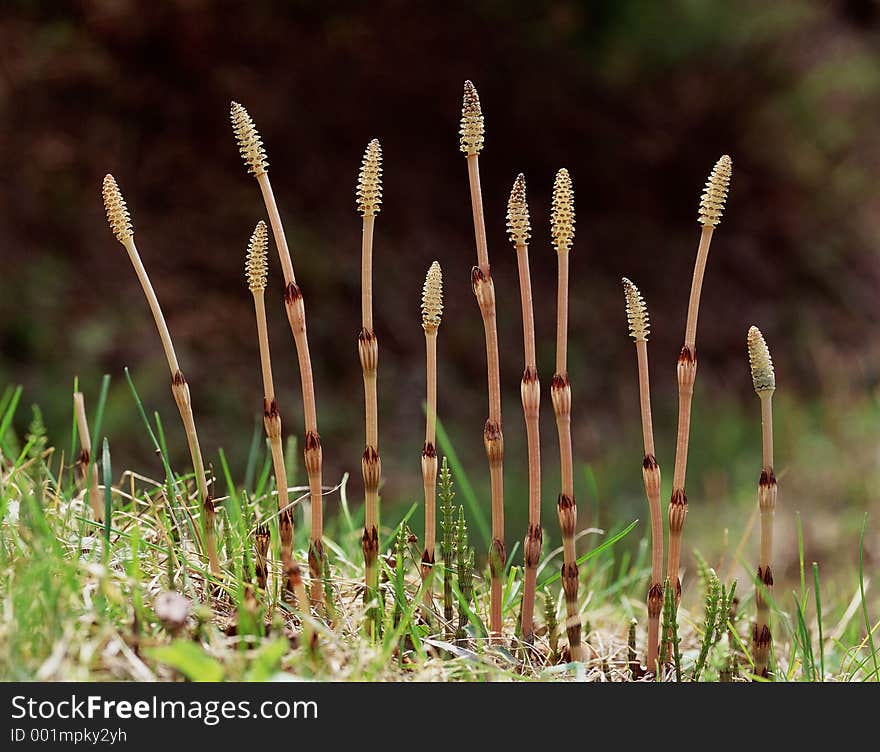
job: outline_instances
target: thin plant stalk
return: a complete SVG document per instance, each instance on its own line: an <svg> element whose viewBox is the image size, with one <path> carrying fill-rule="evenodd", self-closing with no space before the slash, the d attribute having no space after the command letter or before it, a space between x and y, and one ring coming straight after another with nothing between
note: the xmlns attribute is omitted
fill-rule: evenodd
<svg viewBox="0 0 880 752"><path fill-rule="evenodd" d="M264 392L263 407L264 427L269 444L278 495L280 549L283 572L288 573L293 559L293 539L294 531L293 510L290 503L282 437L282 424L275 391L269 345L265 298L268 268L268 236L266 224L261 220L256 226L249 242L245 270L249 289L253 297ZM293 593L292 583L287 580L287 591Z"/></svg>
<svg viewBox="0 0 880 752"><path fill-rule="evenodd" d="M324 594L322 583L324 553L323 542L322 448L318 430L314 380L307 333L304 298L296 279L292 260L268 173L268 160L258 132L246 109L233 101L230 111L232 125L243 160L257 181L263 197L279 256L285 285L284 302L288 320L295 342L300 373L305 427L303 451L308 480L311 514L310 544L308 554L312 603L318 605L323 602Z"/></svg>
<svg viewBox="0 0 880 752"><path fill-rule="evenodd" d="M184 427L203 510L203 523L204 549L207 556L211 573L219 577L221 573L216 540L215 523L216 511L209 490L192 408L190 390L178 361L167 325L156 295L136 247L133 228L128 209L114 177L108 174L104 178L102 190L105 208L110 226L116 238L127 251L152 313L166 357L171 375L172 393L179 410Z"/></svg>
<svg viewBox="0 0 880 752"><path fill-rule="evenodd" d="M477 265L472 268L472 288L480 309L484 327L487 353L488 417L484 427L484 444L489 464L492 501L492 540L489 557L491 579L490 594L490 631L492 638L500 638L502 631L502 579L506 558L504 539L503 446L500 375L495 293L489 261L479 168L479 156L484 144L484 119L477 90L470 81L465 81L460 136L460 150L466 155L477 253Z"/></svg>
<svg viewBox="0 0 880 752"><path fill-rule="evenodd" d="M380 142L374 138L367 146L358 176L357 207L363 218L361 279L362 287L362 325L358 337L358 349L363 375L365 402L365 447L362 457L362 470L365 492L365 519L362 546L365 562L365 599L369 603L377 597L379 568L378 563L379 486L381 479L381 463L378 441L378 404L377 400L378 342L373 325L373 242L375 218L381 208L381 166L382 156Z"/></svg>
<svg viewBox="0 0 880 752"><path fill-rule="evenodd" d="M521 384L521 397L527 434L529 485L528 528L524 543L524 578L521 617L522 638L528 644L534 643L534 617L537 571L542 546L541 509L541 474L539 421L540 399L540 384L537 371L533 301L528 254L528 242L530 238L530 221L526 193L526 184L523 174L518 174L509 197L507 219L508 233L516 251L520 286L524 347L524 368Z"/></svg>
<svg viewBox="0 0 880 752"><path fill-rule="evenodd" d="M97 521L104 522L103 502L99 490L99 480L97 464L92 455L92 446L87 418L85 409L84 396L82 392L76 391L74 397L75 417L81 445L80 462L86 479L88 500Z"/></svg>
<svg viewBox="0 0 880 752"><path fill-rule="evenodd" d="M638 364L640 407L643 433L644 453L642 466L644 484L651 517L652 564L651 575L647 597L648 626L647 639L647 670L654 672L658 667L660 618L663 605L663 527L661 503L661 471L655 455L655 451L650 396L650 385L647 344L650 331L650 322L647 307L637 287L628 278L623 278L627 316L630 333L635 342Z"/></svg>
<svg viewBox="0 0 880 752"><path fill-rule="evenodd" d="M561 576L567 611L566 628L571 659L575 661L584 660L581 639L581 621L578 606L579 573L576 559L575 536L577 525L577 508L574 491L571 427L571 388L567 370L569 269L569 254L575 234L575 219L573 189L568 169L562 168L557 173L554 184L551 217L551 235L558 263L556 352L555 372L551 384L551 395L556 421L560 452L561 488L557 504L557 512L563 543L563 562Z"/></svg>
<svg viewBox="0 0 880 752"><path fill-rule="evenodd" d="M702 285L710 246L714 230L720 223L728 191L732 169L732 162L729 156L723 155L717 162L709 175L699 208L699 222L702 226L693 275L689 301L684 343L678 359L677 372L679 403L677 436L672 494L669 506L669 544L667 574L675 590L676 609L681 597L681 584L679 573L682 535L687 509L687 498L685 490L692 399L697 367L696 334Z"/></svg>
<svg viewBox="0 0 880 752"><path fill-rule="evenodd" d="M425 505L425 546L421 563L421 574L424 581L424 597L426 605L432 602L430 577L435 563L436 515L436 489L438 469L436 445L437 397L437 339L442 316L442 272L438 262L434 261L428 270L423 288L421 312L426 344L426 415L425 438L421 459Z"/></svg>
<svg viewBox="0 0 880 752"><path fill-rule="evenodd" d="M772 398L776 387L775 374L770 353L760 329L754 326L749 329L747 337L748 351L754 390L760 399L762 424L762 466L758 488L758 496L760 515L760 551L756 582L756 620L752 637L752 647L755 675L769 679L769 660L772 643L768 597L772 593L773 581L771 566L773 542L773 520L775 513L777 494L777 483L773 466L773 437Z"/></svg>

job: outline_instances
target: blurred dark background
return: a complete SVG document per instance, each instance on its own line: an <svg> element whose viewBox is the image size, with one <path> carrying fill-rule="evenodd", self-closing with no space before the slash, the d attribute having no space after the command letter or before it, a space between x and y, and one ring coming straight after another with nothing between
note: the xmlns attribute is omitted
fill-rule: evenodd
<svg viewBox="0 0 880 752"><path fill-rule="evenodd" d="M364 146L378 136L385 152L385 197L375 244L376 331L380 339L380 435L387 509L419 500L424 376L419 301L424 272L435 257L444 266L446 313L440 333L440 414L477 490L489 502L480 430L485 416L485 355L480 317L468 283L474 249L465 160L457 148L462 82L469 77L479 88L488 129L481 167L502 345L509 540L521 537L526 513L525 440L518 394L523 346L515 258L504 232L506 199L517 171L527 178L534 236L531 251L541 374L545 388L543 422L547 533L554 538L558 456L547 384L554 364L555 257L549 242L549 197L556 169L569 167L576 190L577 237L572 251L571 361L582 521L612 527L647 514L643 497L635 356L627 333L619 278L625 274L641 286L654 320L651 352L658 458L671 477L676 409L675 372L697 239L696 210L705 176L722 152L735 160L730 200L709 259L698 338L700 360L689 476L691 546L718 552L728 526L731 550L746 528L760 461L759 411L747 370L744 335L753 322L763 328L776 362L780 556L794 567L795 511L802 511L810 555L851 557L863 510L878 507L878 254L880 207L880 6L867 0L805 1L447 2L441 7L385 0L370 3L6 1L0 15L0 267L0 384L22 383L27 403L39 403L56 441L69 443L70 389L75 374L93 407L103 372L114 376L105 424L117 466L160 475L122 375L128 364L148 408L161 410L179 467L187 462L156 331L128 259L107 228L100 197L102 175L114 173L132 212L139 247L160 299L191 387L206 456L223 446L237 477L242 475L262 396L251 301L243 277L244 250L254 223L265 215L258 188L241 164L228 121L229 100L245 103L261 131L306 304L328 484L351 472L349 499L360 504L363 401L358 358L360 223L354 204L355 179ZM302 415L293 345L278 295L269 294L270 328L277 384L286 430L301 434ZM274 292L281 274L273 254ZM868 543L877 547L876 519Z"/></svg>

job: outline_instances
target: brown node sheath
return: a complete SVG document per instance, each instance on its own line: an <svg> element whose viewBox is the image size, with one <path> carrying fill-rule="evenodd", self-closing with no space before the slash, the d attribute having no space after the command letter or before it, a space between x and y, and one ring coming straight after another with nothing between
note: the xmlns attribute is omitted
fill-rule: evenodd
<svg viewBox="0 0 880 752"><path fill-rule="evenodd" d="M222 575L214 532L215 510L208 491L208 483L196 428L189 387L180 368L168 327L151 282L137 250L130 214L114 177L108 174L103 180L102 193L109 224L114 235L127 251L152 313L166 357L171 377L172 393L183 423L202 506L202 521L204 548L212 575L218 578Z"/></svg>
<svg viewBox="0 0 880 752"><path fill-rule="evenodd" d="M484 144L484 120L477 90L470 81L465 81L464 88L459 148L466 155L477 253L477 265L472 271L472 288L480 308L485 333L487 357L487 374L489 398L489 414L484 433L484 442L489 464L492 495L492 532L493 538L490 554L491 588L490 595L490 637L497 639L502 634L502 585L501 580L505 555L504 538L503 477L503 445L501 411L499 359L495 296L489 261L479 168L479 156Z"/></svg>
<svg viewBox="0 0 880 752"><path fill-rule="evenodd" d="M709 176L700 202L699 221L702 227L695 263L689 299L684 343L679 356L677 369L679 404L677 437L671 501L669 507L670 536L667 575L676 587L676 609L680 600L681 584L679 575L682 533L687 506L685 483L689 440L692 398L697 367L696 352L696 333L702 287L708 254L714 230L720 222L729 186L732 169L730 156L723 155L714 166Z"/></svg>
<svg viewBox="0 0 880 752"><path fill-rule="evenodd" d="M567 609L566 625L571 659L575 661L583 660L583 650L581 642L581 624L578 602L579 577L576 560L575 537L577 522L577 508L575 500L573 480L573 458L571 432L571 390L567 369L569 272L569 254L575 234L575 218L572 182L568 170L563 168L558 171L554 182L551 218L551 238L558 260L556 350L556 368L551 383L551 395L556 421L560 452L561 492L558 499L557 512L563 543L562 583Z"/></svg>
<svg viewBox="0 0 880 752"><path fill-rule="evenodd" d="M642 465L643 479L651 517L652 549L652 568L646 603L648 615L647 650L647 670L656 672L659 653L659 630L663 599L663 526L660 494L661 490L661 470L656 460L650 397L650 384L647 345L650 329L650 320L646 304L637 287L628 278L622 278L630 336L634 339L637 354L641 419L643 432L644 455Z"/></svg>
<svg viewBox="0 0 880 752"><path fill-rule="evenodd" d="M292 260L268 173L268 161L260 136L247 110L238 103L232 102L230 110L230 117L241 155L250 173L255 176L263 197L279 256L285 285L284 300L288 320L295 342L300 373L305 423L304 462L308 474L311 520L309 562L312 603L321 604L324 598L322 585L323 565L323 543L322 455L317 420L314 381L306 327L305 307L301 290L297 284Z"/></svg>

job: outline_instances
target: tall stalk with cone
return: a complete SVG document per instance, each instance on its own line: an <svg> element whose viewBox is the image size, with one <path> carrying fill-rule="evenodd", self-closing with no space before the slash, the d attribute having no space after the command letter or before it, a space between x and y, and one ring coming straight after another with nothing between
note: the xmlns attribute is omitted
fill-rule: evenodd
<svg viewBox="0 0 880 752"><path fill-rule="evenodd" d="M269 177L267 156L258 132L247 110L240 104L232 102L230 112L232 125L242 158L251 174L256 178L264 200L278 252L285 284L284 301L288 320L295 340L301 380L305 421L304 462L308 477L311 512L311 524L309 554L309 565L312 602L318 604L323 601L322 575L324 554L323 547L322 450L318 429L314 383L306 326L304 298L295 276L293 264Z"/></svg>
<svg viewBox="0 0 880 752"><path fill-rule="evenodd" d="M282 441L282 424L276 398L269 346L265 299L268 266L267 262L268 242L267 228L262 219L256 226L248 246L245 268L247 282L254 301L264 394L263 406L264 412L264 427L269 443L278 497L280 549L283 569L289 593L294 593L293 583L299 578L298 565L293 562L293 536L294 532L293 511L289 502L287 479ZM259 540L257 562L260 562L260 544ZM301 603L300 608L308 608L308 603ZM265 550L262 556L265 571Z"/></svg>
<svg viewBox="0 0 880 752"><path fill-rule="evenodd" d="M539 428L540 388L536 359L534 315L528 253L528 244L531 230L524 175L520 173L514 182L508 203L507 224L508 233L516 251L520 284L524 347L524 368L521 384L521 396L527 433L529 482L529 522L527 534L524 541L524 561L525 565L521 621L523 640L530 644L534 641L534 613L537 571L542 545L542 531L540 517L541 495L540 441Z"/></svg>
<svg viewBox="0 0 880 752"><path fill-rule="evenodd" d="M480 179L479 156L484 144L484 119L477 90L470 81L465 81L460 135L460 150L466 155L477 252L477 265L472 268L472 288L479 306L483 322L486 340L489 414L484 427L484 443L490 471L492 502L492 540L489 556L491 579L490 610L490 632L492 637L500 637L502 630L502 576L506 559L504 540L503 464L503 440L501 410L501 395L495 295L489 260Z"/></svg>
<svg viewBox="0 0 880 752"><path fill-rule="evenodd" d="M426 582L425 595L425 603L430 603L432 598L429 578L435 562L436 514L436 490L438 467L436 447L437 385L437 338L443 310L442 297L442 272L438 262L434 261L428 270L423 289L421 310L422 322L426 343L426 420L425 439L421 460L425 505L425 547L422 557L421 570L422 578Z"/></svg>
<svg viewBox="0 0 880 752"><path fill-rule="evenodd" d="M663 530L660 494L661 488L661 473L655 454L651 407L647 342L650 330L650 322L647 307L637 287L628 278L622 278L630 336L634 339L637 353L641 418L643 431L644 455L642 466L645 489L650 511L652 539L652 568L647 600L648 623L647 646L647 669L656 672L659 647L659 625L663 602Z"/></svg>
<svg viewBox="0 0 880 752"><path fill-rule="evenodd" d="M378 444L378 415L377 392L378 342L373 326L372 258L374 221L381 208L381 165L382 157L380 142L374 138L367 146L359 173L357 188L357 208L363 219L362 246L362 325L358 337L358 349L363 375L365 402L365 447L362 457L362 470L365 492L365 519L362 546L365 562L365 597L368 603L377 597L378 577L378 490L381 478L381 462Z"/></svg>
<svg viewBox="0 0 880 752"><path fill-rule="evenodd" d="M202 531L204 539L204 550L208 560L211 573L219 577L221 573L216 541L215 522L216 513L213 501L209 493L204 463L202 457L191 402L190 390L179 364L165 319L155 293L135 244L133 227L128 209L114 177L108 174L104 178L102 190L104 204L110 226L114 235L127 251L152 313L162 344L170 371L172 392L183 422L200 498L203 508Z"/></svg>
<svg viewBox="0 0 880 752"><path fill-rule="evenodd" d="M773 582L771 567L773 536L773 524L777 495L777 483L773 466L773 438L772 397L776 387L775 374L769 350L762 334L757 327L752 326L748 331L747 343L753 386L761 402L762 433L762 467L758 488L758 497L761 523L760 532L760 552L756 586L756 620L753 631L752 646L755 675L769 679L769 658L772 641L770 626L770 611L766 596L772 592Z"/></svg>
<svg viewBox="0 0 880 752"><path fill-rule="evenodd" d="M571 434L571 390L567 370L569 265L569 254L575 234L575 220L573 190L568 169L562 168L557 173L554 184L551 217L551 238L557 254L558 270L556 369L551 383L551 396L555 414L560 448L561 492L558 498L557 511L563 542L562 584L567 608L566 628L572 660L582 660L581 625L578 604L579 577L575 547L575 534L577 523L577 511L573 482L573 460Z"/></svg>
<svg viewBox="0 0 880 752"><path fill-rule="evenodd" d="M679 402L678 427L672 493L669 508L669 544L667 576L675 590L676 607L681 597L681 585L679 574L682 535L687 509L687 497L685 491L685 480L687 463L692 399L697 366L696 345L696 330L703 279L710 246L714 230L720 223L728 191L732 170L732 162L729 156L724 155L717 161L709 176L701 199L698 217L702 228L695 264L690 294L684 343L678 359L677 371Z"/></svg>

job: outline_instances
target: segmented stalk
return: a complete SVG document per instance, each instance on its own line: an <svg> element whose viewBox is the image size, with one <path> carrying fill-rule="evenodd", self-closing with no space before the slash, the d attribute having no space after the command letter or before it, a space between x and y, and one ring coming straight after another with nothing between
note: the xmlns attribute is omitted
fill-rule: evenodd
<svg viewBox="0 0 880 752"><path fill-rule="evenodd" d="M380 142L374 138L367 146L359 173L357 192L357 208L363 219L362 244L362 327L358 336L358 349L363 375L365 402L365 447L362 457L362 471L365 493L365 519L362 545L365 561L365 600L369 603L377 597L379 568L378 563L378 490L381 478L381 463L378 441L378 404L377 400L378 342L373 326L372 254L375 217L381 209L381 164L382 156Z"/></svg>
<svg viewBox="0 0 880 752"><path fill-rule="evenodd" d="M521 396L527 433L529 482L529 524L524 543L524 580L522 602L521 623L523 640L530 645L534 642L534 615L537 571L542 545L542 531L540 517L541 478L539 425L540 389L536 360L534 315L528 253L528 242L530 238L530 223L524 175L520 173L514 182L508 204L507 223L508 233L516 251L520 286L524 347L524 369L521 384Z"/></svg>
<svg viewBox="0 0 880 752"><path fill-rule="evenodd" d="M421 574L425 583L424 598L428 606L432 601L432 589L430 579L435 561L437 460L436 445L437 378L437 338L442 315L442 272L438 262L434 261L428 270L423 289L421 310L422 322L426 343L426 419L425 438L421 459L425 505L425 546L421 563Z"/></svg>
<svg viewBox="0 0 880 752"><path fill-rule="evenodd" d="M754 389L760 399L762 423L762 467L758 488L758 496L760 515L760 552L756 583L756 618L752 638L752 649L756 675L765 678L769 678L769 660L772 643L770 624L770 609L767 596L773 593L773 577L771 567L773 540L773 524L777 495L777 483L773 466L772 397L776 387L775 374L770 353L763 336L758 328L753 326L749 330L747 338L748 350Z"/></svg>
<svg viewBox="0 0 880 752"><path fill-rule="evenodd" d="M709 175L704 192L701 197L699 219L702 229L695 264L690 294L684 343L678 359L677 370L679 401L678 426L672 495L669 506L669 528L670 532L667 574L675 589L676 609L681 596L681 584L679 572L682 533L687 512L687 500L685 485L689 438L692 397L697 368L696 345L696 330L703 279L713 232L721 220L732 171L732 162L729 156L723 155L718 161Z"/></svg>
<svg viewBox="0 0 880 752"><path fill-rule="evenodd" d="M644 454L642 466L644 484L651 517L652 545L652 569L647 598L648 625L647 642L647 669L652 672L657 670L659 642L659 625L663 602L662 580L663 576L663 530L660 494L661 486L661 472L655 456L654 440L650 396L650 387L647 345L650 328L650 322L647 307L637 287L628 278L622 278L630 336L634 339L637 353L639 381L640 408L643 432Z"/></svg>
<svg viewBox="0 0 880 752"><path fill-rule="evenodd" d="M556 367L551 384L551 396L555 414L560 448L561 492L558 498L557 512L563 543L562 585L567 609L566 628L572 660L583 660L581 640L581 625L578 603L579 573L576 559L575 538L577 523L577 511L573 481L573 461L571 431L571 390L567 369L569 270L569 253L575 235L575 222L573 190L568 169L562 168L557 173L554 184L551 219L551 235L558 259Z"/></svg>
<svg viewBox="0 0 880 752"><path fill-rule="evenodd" d="M104 178L102 191L105 208L110 226L116 238L126 250L141 285L154 319L166 357L170 372L172 393L178 408L185 431L201 502L203 506L202 529L204 540L204 550L208 560L211 573L219 578L221 571L217 549L215 526L215 507L209 491L192 408L190 390L179 364L165 319L148 275L139 255L134 239L134 232L128 209L114 177L108 174Z"/></svg>
<svg viewBox="0 0 880 752"><path fill-rule="evenodd" d="M309 563L312 602L319 605L323 600L323 589L321 583L324 556L323 541L322 450L317 421L314 381L306 327L305 305L302 292L296 281L293 264L268 173L269 165L261 139L249 114L242 105L232 102L230 112L232 125L241 154L249 172L255 176L263 197L279 256L285 284L284 301L287 316L295 342L301 380L305 423L304 462L308 477L311 512Z"/></svg>
<svg viewBox="0 0 880 752"><path fill-rule="evenodd" d="M460 150L466 155L478 262L472 269L472 288L481 312L486 338L489 415L484 427L484 444L489 464L492 499L492 542L489 555L491 579L490 608L490 631L493 638L500 637L502 630L502 577L506 559L504 540L503 463L503 440L501 410L499 355L496 314L495 292L489 261L480 179L479 156L484 144L484 120L477 91L471 81L465 81L460 136Z"/></svg>
<svg viewBox="0 0 880 752"><path fill-rule="evenodd" d="M293 510L290 504L282 438L282 424L275 391L269 346L265 299L268 265L268 235L265 223L261 220L256 226L249 243L245 267L246 277L254 302L264 393L263 405L265 430L269 443L277 489L280 520L279 530L283 572L288 572L293 556L293 537L294 533ZM288 581L286 586L289 594L293 595L292 583Z"/></svg>

